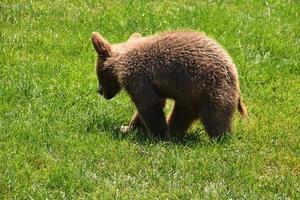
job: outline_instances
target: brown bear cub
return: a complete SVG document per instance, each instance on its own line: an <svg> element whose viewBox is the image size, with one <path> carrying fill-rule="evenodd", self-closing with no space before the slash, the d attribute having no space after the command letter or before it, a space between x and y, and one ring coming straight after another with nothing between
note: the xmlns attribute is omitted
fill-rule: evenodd
<svg viewBox="0 0 300 200"><path fill-rule="evenodd" d="M242 102L238 78L237 70L231 58L222 47L213 40L201 33L190 31L173 31L146 37L142 37L140 34L136 33L131 36L128 41L118 44L112 45L97 33L92 32L92 42L98 54L96 68L99 84L98 92L107 99L112 99L123 87L131 98L137 109L128 128L145 128L150 133L165 139L170 139L171 136L181 136L186 131L193 121L200 119L204 126L206 131L211 138L218 138L223 135L230 132L234 112L237 108L241 115L246 116L247 112L245 107ZM169 98L174 100L175 104L171 115L167 121L163 109L165 104L165 100Z"/></svg>

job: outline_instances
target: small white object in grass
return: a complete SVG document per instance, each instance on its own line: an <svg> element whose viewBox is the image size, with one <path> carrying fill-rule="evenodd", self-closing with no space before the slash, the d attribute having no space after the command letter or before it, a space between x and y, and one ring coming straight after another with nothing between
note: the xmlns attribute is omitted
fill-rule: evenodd
<svg viewBox="0 0 300 200"><path fill-rule="evenodd" d="M122 133L126 133L130 131L132 128L131 126L122 125L120 128L120 130Z"/></svg>

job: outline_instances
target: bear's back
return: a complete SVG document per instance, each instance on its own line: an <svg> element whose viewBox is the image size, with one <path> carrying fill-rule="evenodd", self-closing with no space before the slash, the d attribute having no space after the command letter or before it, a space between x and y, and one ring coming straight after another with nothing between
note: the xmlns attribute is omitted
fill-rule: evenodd
<svg viewBox="0 0 300 200"><path fill-rule="evenodd" d="M200 91L204 88L230 87L236 85L237 73L231 58L221 46L213 40L201 33L189 31L174 31L141 38L129 43L127 50L122 59L122 73L125 77L126 81L132 80L142 76L144 79L148 79L160 89L161 93L174 97L179 94L177 90L185 91L188 94L195 93L195 91Z"/></svg>
<svg viewBox="0 0 300 200"><path fill-rule="evenodd" d="M189 31L176 31L172 32L168 32L138 39L130 43L126 52L125 60L129 62L131 66L152 67L163 66L164 68L168 66L173 67L179 65L195 69L196 70L212 67L213 66L234 67L231 57L226 52L218 43L201 33Z"/></svg>

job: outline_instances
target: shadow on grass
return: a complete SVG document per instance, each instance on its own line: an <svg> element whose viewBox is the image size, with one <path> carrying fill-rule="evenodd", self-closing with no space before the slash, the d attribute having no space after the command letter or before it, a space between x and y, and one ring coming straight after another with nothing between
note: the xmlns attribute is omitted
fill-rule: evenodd
<svg viewBox="0 0 300 200"><path fill-rule="evenodd" d="M229 142L231 137L229 134L217 140L211 139L207 136L205 130L202 128L193 129L180 138L172 137L170 141L166 141L159 138L151 135L145 131L141 130L132 130L126 133L121 132L120 129L122 122L111 119L107 116L103 118L95 118L87 123L85 129L86 132L103 132L110 137L116 140L125 140L129 141L133 143L137 143L146 145L153 144L179 145L191 147L197 145L207 146L215 144L225 144Z"/></svg>
<svg viewBox="0 0 300 200"><path fill-rule="evenodd" d="M185 146L189 147L198 146L208 146L216 144L227 144L230 140L230 136L225 136L217 140L215 140L209 139L204 130L200 131L193 131L188 132L185 136L181 138L177 138L173 137L170 141L165 141L159 138L153 136L149 134L142 131L131 131L127 133L122 133L119 131L114 131L112 136L114 139L121 140L128 140L134 143L145 144L145 145L152 144L157 144L174 145Z"/></svg>
<svg viewBox="0 0 300 200"><path fill-rule="evenodd" d="M116 124L112 125L108 131L107 127L101 130L107 134L115 140L119 140L120 141L125 140L129 141L133 143L137 143L146 145L157 144L172 145L176 145L192 147L196 145L205 146L209 146L217 143L220 144L225 144L229 142L230 136L225 136L217 140L213 140L209 138L206 134L204 130L200 129L192 131L190 131L182 137L181 138L173 137L172 137L170 141L166 141L159 138L151 135L145 131L139 130L133 130L126 133L121 132Z"/></svg>

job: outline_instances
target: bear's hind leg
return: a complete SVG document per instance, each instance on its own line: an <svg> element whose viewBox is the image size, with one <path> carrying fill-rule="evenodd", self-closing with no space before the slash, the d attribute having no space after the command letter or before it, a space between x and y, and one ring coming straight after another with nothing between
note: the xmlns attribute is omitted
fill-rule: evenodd
<svg viewBox="0 0 300 200"><path fill-rule="evenodd" d="M201 119L207 133L210 137L210 138L214 138L218 139L220 138L231 131L231 126L233 114L235 109L234 105L229 104L225 106L225 105L220 106L220 105L215 104L211 104L205 106L201 113Z"/></svg>

